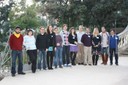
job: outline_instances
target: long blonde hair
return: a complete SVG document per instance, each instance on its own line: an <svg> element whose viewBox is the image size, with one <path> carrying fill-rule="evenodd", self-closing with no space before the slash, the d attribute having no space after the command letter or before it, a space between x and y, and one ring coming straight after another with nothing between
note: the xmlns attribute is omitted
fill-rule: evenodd
<svg viewBox="0 0 128 85"><path fill-rule="evenodd" d="M98 28L94 28L93 32L93 36L95 36L99 35L99 31Z"/></svg>

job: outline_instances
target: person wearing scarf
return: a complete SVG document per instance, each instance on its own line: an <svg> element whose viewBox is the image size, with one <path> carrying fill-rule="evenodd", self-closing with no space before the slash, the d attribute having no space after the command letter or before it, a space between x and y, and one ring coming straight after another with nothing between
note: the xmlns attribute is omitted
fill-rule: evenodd
<svg viewBox="0 0 128 85"><path fill-rule="evenodd" d="M24 75L25 73L23 71L23 60L22 51L23 41L23 37L21 33L20 35L20 30L21 32L20 27L16 27L15 30L15 32L10 36L9 40L9 44L11 51L12 49L11 55L12 55L11 59L12 57L12 62L11 71L12 77L14 77L16 73L16 63L18 57L18 71L17 69L18 73L19 74Z"/></svg>

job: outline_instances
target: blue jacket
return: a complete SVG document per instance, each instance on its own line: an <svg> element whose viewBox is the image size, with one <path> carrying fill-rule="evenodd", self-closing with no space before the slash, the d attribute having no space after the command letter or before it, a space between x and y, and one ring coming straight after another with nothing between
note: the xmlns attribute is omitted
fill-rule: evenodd
<svg viewBox="0 0 128 85"><path fill-rule="evenodd" d="M114 36L110 35L109 38L109 48L118 48L119 38L116 34Z"/></svg>

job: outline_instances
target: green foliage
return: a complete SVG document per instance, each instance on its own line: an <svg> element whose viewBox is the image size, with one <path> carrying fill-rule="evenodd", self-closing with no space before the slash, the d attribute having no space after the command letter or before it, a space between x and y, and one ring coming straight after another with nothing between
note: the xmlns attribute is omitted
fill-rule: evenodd
<svg viewBox="0 0 128 85"><path fill-rule="evenodd" d="M96 26L101 27L101 26L105 26L109 28L116 27L126 27L126 26L128 22L128 16L127 18L128 12L128 0L36 0L36 1L40 2L38 1L42 2L41 8L43 8L42 12L41 10L40 12L44 14L48 14L50 18L51 17L56 19L57 17L59 20L59 25L63 25L61 24L66 23L70 26L75 26L75 27L81 24L85 25L86 26L92 26L92 27Z"/></svg>
<svg viewBox="0 0 128 85"><path fill-rule="evenodd" d="M23 29L34 28L36 28L42 25L43 25L47 24L45 22L45 20L39 19L41 18L37 17L36 4L34 4L30 6L25 6L25 0L24 0L20 2L18 6L18 3L16 7L15 5L15 7L10 13L11 25L13 29L15 26L19 26ZM44 23L42 23L43 20ZM19 7L21 8L18 8Z"/></svg>

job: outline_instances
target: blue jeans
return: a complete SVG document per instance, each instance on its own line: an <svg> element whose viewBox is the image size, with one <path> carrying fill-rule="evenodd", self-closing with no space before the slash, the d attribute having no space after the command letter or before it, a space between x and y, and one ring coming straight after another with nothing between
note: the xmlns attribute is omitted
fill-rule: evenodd
<svg viewBox="0 0 128 85"><path fill-rule="evenodd" d="M46 54L45 50L39 50L38 65L38 69L41 69L42 67L42 59L43 61L43 69L46 69Z"/></svg>
<svg viewBox="0 0 128 85"><path fill-rule="evenodd" d="M55 67L57 67L59 65L60 68L62 65L62 47L57 47L56 50L55 54L54 63Z"/></svg>
<svg viewBox="0 0 128 85"><path fill-rule="evenodd" d="M16 73L16 60L18 56L18 73L22 73L23 69L23 60L22 51L12 50L12 55L11 53L12 57L12 62L11 73L14 74Z"/></svg>

